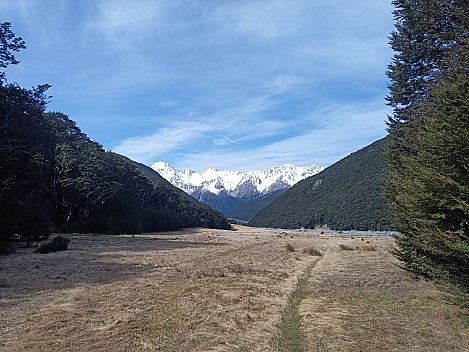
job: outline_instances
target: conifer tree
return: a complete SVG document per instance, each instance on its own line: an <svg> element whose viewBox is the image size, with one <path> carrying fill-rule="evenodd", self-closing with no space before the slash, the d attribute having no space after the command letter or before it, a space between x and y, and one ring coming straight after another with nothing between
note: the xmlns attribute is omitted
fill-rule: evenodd
<svg viewBox="0 0 469 352"><path fill-rule="evenodd" d="M464 24L464 16L467 16L468 0L394 0L395 31L391 33L390 44L395 53L386 73L390 79L389 94L386 98L389 104L393 109L393 114L389 119L390 131L398 129L400 124L408 122L413 118L415 111L415 104L426 99L428 90L444 65L446 53L459 44L467 33L467 28Z"/></svg>
<svg viewBox="0 0 469 352"><path fill-rule="evenodd" d="M394 224L404 235L398 239L400 250L399 254L410 270L433 278L448 279L469 289L469 79L469 29L468 25L469 9L466 1L395 1L396 30L391 37L391 44L397 52L387 74L391 78L389 103L395 110L389 121L390 142L387 153L390 167L390 178L386 188L386 194L394 211Z"/></svg>
<svg viewBox="0 0 469 352"><path fill-rule="evenodd" d="M12 31L10 22L4 22L0 24L0 68L4 69L11 64L15 65L19 63L15 56L13 52L17 52L22 49L26 48L25 43L21 37L17 37ZM0 71L0 85L3 84L5 77L5 72Z"/></svg>

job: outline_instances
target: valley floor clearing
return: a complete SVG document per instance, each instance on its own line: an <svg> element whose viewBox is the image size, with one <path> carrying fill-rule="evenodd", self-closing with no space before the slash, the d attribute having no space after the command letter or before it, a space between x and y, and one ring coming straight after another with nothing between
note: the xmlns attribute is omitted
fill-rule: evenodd
<svg viewBox="0 0 469 352"><path fill-rule="evenodd" d="M68 235L71 240L68 251L43 255L34 253L29 249L20 249L16 254L0 257L0 351L283 351L469 351L469 319L466 312L453 302L453 297L432 283L413 279L403 270L390 252L395 246L393 237L343 234L327 234L281 231L267 231L239 226L232 231L197 229L158 234L108 236L102 235Z"/></svg>

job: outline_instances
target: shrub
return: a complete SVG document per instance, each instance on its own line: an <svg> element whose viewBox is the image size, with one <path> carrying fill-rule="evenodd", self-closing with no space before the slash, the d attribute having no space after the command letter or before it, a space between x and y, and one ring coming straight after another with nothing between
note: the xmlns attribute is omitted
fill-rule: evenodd
<svg viewBox="0 0 469 352"><path fill-rule="evenodd" d="M307 247L309 248L305 248L303 252L312 256L321 256L322 258L323 254L319 250L313 247Z"/></svg>
<svg viewBox="0 0 469 352"><path fill-rule="evenodd" d="M286 250L290 252L295 252L295 248L289 243L287 243L286 246Z"/></svg>
<svg viewBox="0 0 469 352"><path fill-rule="evenodd" d="M35 252L43 254L45 254L58 251L64 251L68 249L68 245L70 241L71 240L62 236L57 236L52 239L52 240L48 242L43 244L35 250Z"/></svg>
<svg viewBox="0 0 469 352"><path fill-rule="evenodd" d="M11 254L16 252L16 251L13 245L8 243L4 243L0 242L0 255L6 255Z"/></svg>

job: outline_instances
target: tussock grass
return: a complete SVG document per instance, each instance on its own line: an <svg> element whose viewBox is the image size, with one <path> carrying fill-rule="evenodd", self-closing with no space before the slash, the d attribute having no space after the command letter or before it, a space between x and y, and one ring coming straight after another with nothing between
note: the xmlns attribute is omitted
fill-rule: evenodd
<svg viewBox="0 0 469 352"><path fill-rule="evenodd" d="M372 245L361 245L363 246L358 246L357 245L356 250L363 251L376 251L376 247Z"/></svg>
<svg viewBox="0 0 469 352"><path fill-rule="evenodd" d="M312 256L318 256L322 257L323 255L323 253L316 248L314 247L308 247L303 250L303 252Z"/></svg>
<svg viewBox="0 0 469 352"><path fill-rule="evenodd" d="M340 249L342 250L349 251L353 251L354 249L353 247L343 244L339 244Z"/></svg>
<svg viewBox="0 0 469 352"><path fill-rule="evenodd" d="M287 243L286 246L285 245L287 251L290 252L294 252L296 251L294 247L289 243Z"/></svg>

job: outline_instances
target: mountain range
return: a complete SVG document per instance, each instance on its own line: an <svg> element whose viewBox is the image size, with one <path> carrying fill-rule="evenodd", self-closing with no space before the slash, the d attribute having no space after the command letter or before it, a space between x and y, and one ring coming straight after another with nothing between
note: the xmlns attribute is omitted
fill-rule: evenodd
<svg viewBox="0 0 469 352"><path fill-rule="evenodd" d="M316 174L325 168L315 164L304 167L294 166L290 164L286 164L262 170L257 170L244 172L229 170L219 170L211 168L201 173L196 172L190 169L178 170L175 169L165 162L155 162L150 167L175 186L183 190L200 202L207 204L227 215L234 209L247 202L262 197L266 197L271 194L280 190L288 189L299 181Z"/></svg>

